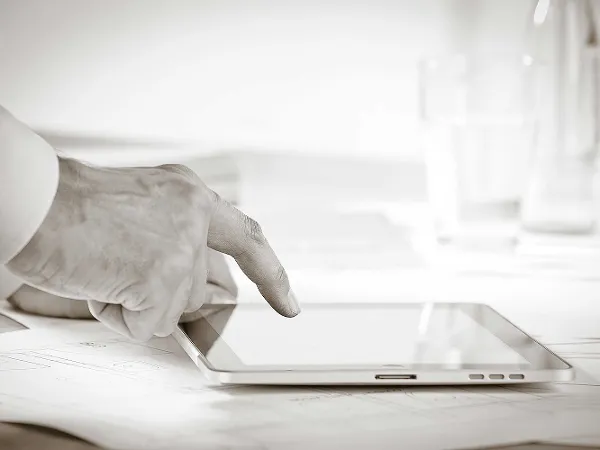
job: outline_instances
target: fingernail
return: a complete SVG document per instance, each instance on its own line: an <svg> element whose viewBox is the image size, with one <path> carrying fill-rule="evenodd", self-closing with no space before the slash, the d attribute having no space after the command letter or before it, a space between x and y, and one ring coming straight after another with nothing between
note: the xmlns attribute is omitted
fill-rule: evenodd
<svg viewBox="0 0 600 450"><path fill-rule="evenodd" d="M294 317L300 313L301 309L298 302L296 297L293 291L290 289L288 293L288 303L290 307L290 313L291 313L289 317Z"/></svg>

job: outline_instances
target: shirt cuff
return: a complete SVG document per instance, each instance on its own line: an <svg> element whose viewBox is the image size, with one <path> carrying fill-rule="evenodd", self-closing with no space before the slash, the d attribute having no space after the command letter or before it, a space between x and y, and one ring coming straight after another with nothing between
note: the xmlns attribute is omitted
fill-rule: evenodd
<svg viewBox="0 0 600 450"><path fill-rule="evenodd" d="M58 186L59 176L58 156L52 147L39 136L0 107L0 265L6 264L20 252L30 241L44 221L54 200Z"/></svg>

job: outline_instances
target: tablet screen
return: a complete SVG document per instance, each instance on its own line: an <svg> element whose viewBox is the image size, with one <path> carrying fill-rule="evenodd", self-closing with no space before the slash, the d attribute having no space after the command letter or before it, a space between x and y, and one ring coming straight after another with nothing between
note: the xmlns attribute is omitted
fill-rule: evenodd
<svg viewBox="0 0 600 450"><path fill-rule="evenodd" d="M267 305L251 304L224 307L209 314L205 318L186 326L186 332L210 365L219 370L238 370L252 368L257 370L335 368L362 368L381 367L469 369L474 368L505 368L524 369L539 368L558 363L549 361L550 353L487 306L467 304L429 304L317 304L304 306L301 314L292 319L284 318L273 312Z"/></svg>

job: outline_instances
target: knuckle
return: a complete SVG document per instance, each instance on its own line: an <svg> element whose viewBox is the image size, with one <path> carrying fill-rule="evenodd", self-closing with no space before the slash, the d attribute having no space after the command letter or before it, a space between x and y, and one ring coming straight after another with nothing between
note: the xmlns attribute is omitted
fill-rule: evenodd
<svg viewBox="0 0 600 450"><path fill-rule="evenodd" d="M190 202L194 208L203 209L209 208L213 204L214 194L201 180L195 172L185 166L176 164L159 166L170 174L165 185L168 198L180 198Z"/></svg>
<svg viewBox="0 0 600 450"><path fill-rule="evenodd" d="M199 177L193 170L186 166L181 164L167 164L161 166L162 169L178 174L184 177L189 180L194 182L199 181Z"/></svg>
<svg viewBox="0 0 600 450"><path fill-rule="evenodd" d="M129 338L135 341L142 342L146 342L150 340L154 335L153 331L149 329L140 329L142 328L134 330L130 330L129 334Z"/></svg>
<svg viewBox="0 0 600 450"><path fill-rule="evenodd" d="M178 321L173 323L162 327L154 333L153 332L153 336L162 337L166 337L173 333L178 325Z"/></svg>
<svg viewBox="0 0 600 450"><path fill-rule="evenodd" d="M219 204L220 198L216 193L209 189L203 184L195 184L192 190L192 201L194 205L195 209L208 212L209 211L213 211L215 207Z"/></svg>
<svg viewBox="0 0 600 450"><path fill-rule="evenodd" d="M247 238L256 243L260 245L265 244L266 240L263 233L262 228L258 222L248 216L244 216L244 222L243 226L244 232Z"/></svg>
<svg viewBox="0 0 600 450"><path fill-rule="evenodd" d="M221 200L217 194L205 185L198 175L191 169L185 165L175 164L160 165L160 168L172 174L168 189L171 194L170 198L175 197L185 199L190 202L192 206L195 210L208 212L212 211L220 204Z"/></svg>
<svg viewBox="0 0 600 450"><path fill-rule="evenodd" d="M283 267L284 266L279 266L276 273L275 277L276 281L284 283L288 278L286 271Z"/></svg>
<svg viewBox="0 0 600 450"><path fill-rule="evenodd" d="M213 206L214 207L216 207L222 203L223 201L219 194L210 189L206 187L206 194L208 197L208 199Z"/></svg>
<svg viewBox="0 0 600 450"><path fill-rule="evenodd" d="M136 320L130 320L125 323L129 332L129 337L135 340L143 342L150 340L154 336L155 332L159 327L159 320L147 320L150 318L141 316L136 318Z"/></svg>

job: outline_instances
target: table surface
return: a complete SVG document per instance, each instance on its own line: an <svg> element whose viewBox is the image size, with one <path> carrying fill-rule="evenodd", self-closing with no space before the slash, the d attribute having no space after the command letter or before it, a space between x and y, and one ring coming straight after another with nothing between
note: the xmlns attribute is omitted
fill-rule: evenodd
<svg viewBox="0 0 600 450"><path fill-rule="evenodd" d="M346 448L366 448L377 442L378 448L396 448L397 442L411 443L410 448L493 448L544 440L548 435L553 445L600 448L600 430L596 427L600 420L600 281L587 281L564 279L543 279L469 276L454 278L443 299L449 301L480 301L484 300L521 327L578 367L578 377L572 384L560 386L560 392L551 386L530 387L499 393L498 388L414 388L364 391L349 389L332 391L328 388L311 390L315 395L303 403L303 413L319 417L338 431L335 437L325 432L321 425L308 434L305 424L296 428L290 422L273 431L271 439L262 431L260 439L248 430L253 420L244 425L244 419L237 420L234 428L248 435L249 442L261 444L256 448L334 448L343 443ZM90 448L93 444L40 428L4 424L0 429L0 447L10 448L18 443L19 448ZM354 418L351 427L340 433L340 420L327 412L340 409L340 395L346 395L360 401L379 402L389 410L389 417L374 429L372 423L364 428ZM281 416L288 414L289 394L281 393ZM241 291L242 298L254 299L254 293ZM399 392L411 400L399 402ZM263 399L257 395L255 404L260 405ZM459 419L463 412L468 416L468 420ZM473 417L474 408L478 408L478 417ZM491 400L485 405L481 405L481 399ZM377 281L377 275L373 274L372 284ZM242 401L233 396L231 402ZM302 280L302 273L298 272L298 280ZM439 427L432 427L431 423L439 423ZM310 285L301 290L311 291ZM533 397L540 401L531 403Z"/></svg>

